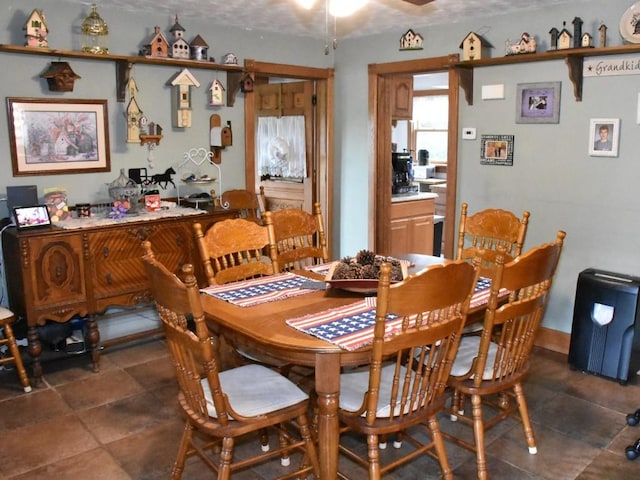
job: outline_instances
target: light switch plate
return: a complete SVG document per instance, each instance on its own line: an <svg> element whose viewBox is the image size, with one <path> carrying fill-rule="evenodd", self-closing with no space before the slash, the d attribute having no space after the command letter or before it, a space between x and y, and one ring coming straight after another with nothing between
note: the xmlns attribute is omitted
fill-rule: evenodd
<svg viewBox="0 0 640 480"><path fill-rule="evenodd" d="M475 140L476 138L476 128L472 127L463 127L462 130L462 138L468 140Z"/></svg>

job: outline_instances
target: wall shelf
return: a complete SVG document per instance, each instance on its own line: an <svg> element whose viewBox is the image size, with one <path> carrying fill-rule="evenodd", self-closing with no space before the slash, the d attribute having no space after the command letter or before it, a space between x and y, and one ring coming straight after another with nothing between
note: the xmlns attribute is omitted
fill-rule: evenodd
<svg viewBox="0 0 640 480"><path fill-rule="evenodd" d="M129 56L109 54L100 55L76 51L31 47L0 44L0 52L20 54L41 55L52 57L60 57L114 62L116 67L116 89L118 102L124 102L126 95L126 87L129 80L130 71L134 64L140 64L173 66L187 68L195 68L230 72L230 79L237 80L232 84L237 84L236 93L239 88L239 79L243 71L243 67L235 65L227 65L204 61L144 56ZM235 98L234 86L228 89L233 93L233 98Z"/></svg>
<svg viewBox="0 0 640 480"><path fill-rule="evenodd" d="M640 53L640 44L629 44L620 46L597 48L576 48L557 50L538 53L515 55L471 61L461 61L454 65L460 74L460 86L464 91L466 100L468 105L473 105L473 70L477 68L502 65L557 60L564 59L568 69L569 80L573 83L575 100L582 101L583 67L583 57L612 55L623 54Z"/></svg>

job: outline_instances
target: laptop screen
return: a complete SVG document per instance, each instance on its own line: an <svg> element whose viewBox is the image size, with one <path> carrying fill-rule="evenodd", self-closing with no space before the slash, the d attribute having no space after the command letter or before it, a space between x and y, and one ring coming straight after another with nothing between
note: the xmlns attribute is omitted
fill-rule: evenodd
<svg viewBox="0 0 640 480"><path fill-rule="evenodd" d="M48 210L46 205L36 205L38 206L22 207L14 207L14 216L18 230L23 230L42 227L47 227L51 226L51 222Z"/></svg>

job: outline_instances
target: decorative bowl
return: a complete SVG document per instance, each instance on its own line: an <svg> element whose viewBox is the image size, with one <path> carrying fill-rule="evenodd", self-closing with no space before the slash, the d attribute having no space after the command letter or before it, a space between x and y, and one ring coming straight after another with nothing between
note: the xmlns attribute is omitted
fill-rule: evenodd
<svg viewBox="0 0 640 480"><path fill-rule="evenodd" d="M369 294L373 294L377 293L379 279L375 278L371 279L367 278L359 279L333 279L334 270L338 265L340 261L334 261L325 277L325 282L327 283L332 287L356 293ZM408 268L409 262L400 259L400 264L402 272L402 278L405 279L408 275ZM392 280L391 283L396 283L400 280Z"/></svg>

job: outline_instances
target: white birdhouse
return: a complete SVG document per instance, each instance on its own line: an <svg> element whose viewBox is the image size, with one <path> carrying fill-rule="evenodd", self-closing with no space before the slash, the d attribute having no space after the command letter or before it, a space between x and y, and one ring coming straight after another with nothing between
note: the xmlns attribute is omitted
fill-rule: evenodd
<svg viewBox="0 0 640 480"><path fill-rule="evenodd" d="M224 106L224 93L225 89L222 83L216 78L212 83L209 89L210 97L210 106Z"/></svg>
<svg viewBox="0 0 640 480"><path fill-rule="evenodd" d="M191 87L198 87L201 85L186 67L174 77L170 82L173 87L172 103L173 115L173 127L191 127Z"/></svg>

